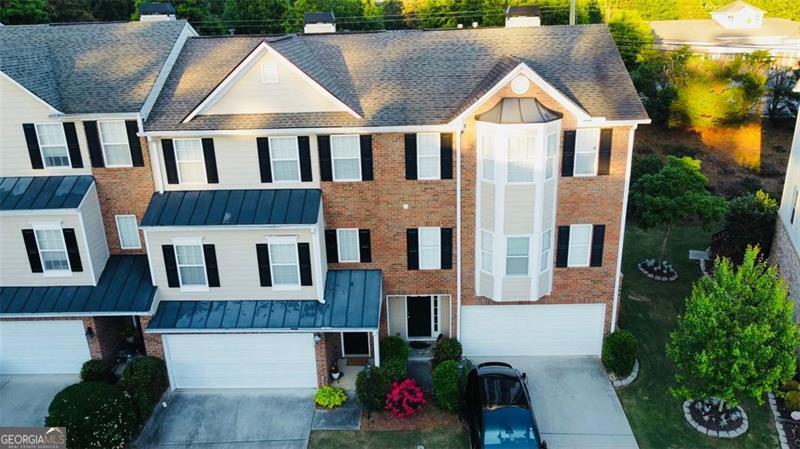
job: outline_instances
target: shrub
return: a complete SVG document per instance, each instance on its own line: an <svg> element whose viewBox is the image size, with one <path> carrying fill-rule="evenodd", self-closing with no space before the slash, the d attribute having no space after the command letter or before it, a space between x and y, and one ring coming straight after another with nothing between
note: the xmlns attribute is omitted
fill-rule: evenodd
<svg viewBox="0 0 800 449"><path fill-rule="evenodd" d="M459 374L459 368L457 362L453 360L447 360L438 365L433 371L432 376L433 400L436 406L449 413L455 413L458 409L460 391Z"/></svg>
<svg viewBox="0 0 800 449"><path fill-rule="evenodd" d="M800 410L800 391L790 391L783 395L785 405L788 410L795 411Z"/></svg>
<svg viewBox="0 0 800 449"><path fill-rule="evenodd" d="M131 396L139 418L143 421L150 415L154 407L159 401L169 382L165 362L160 358L149 356L135 358L131 363L126 366L119 383Z"/></svg>
<svg viewBox="0 0 800 449"><path fill-rule="evenodd" d="M445 337L438 340L434 349L434 364L438 364L448 360L459 360L462 355L462 344L455 338L449 338Z"/></svg>
<svg viewBox="0 0 800 449"><path fill-rule="evenodd" d="M407 344L403 339L397 336L387 336L380 341L380 352L382 360L386 360L398 358L408 360L409 352Z"/></svg>
<svg viewBox="0 0 800 449"><path fill-rule="evenodd" d="M607 369L616 375L622 377L629 375L633 368L638 352L638 342L635 336L629 331L620 329L608 335L603 342L602 357L602 362Z"/></svg>
<svg viewBox="0 0 800 449"><path fill-rule="evenodd" d="M788 382L784 384L779 388L781 392L800 391L800 382L797 382L799 381L793 379Z"/></svg>
<svg viewBox="0 0 800 449"><path fill-rule="evenodd" d="M759 245L764 253L769 253L776 221L778 208L778 202L768 194L760 190L755 193L735 198L728 203L728 209L724 218L723 225L729 245L735 250L743 252L748 245Z"/></svg>
<svg viewBox="0 0 800 449"><path fill-rule="evenodd" d="M423 395L422 390L413 379L406 379L400 382L393 382L391 389L386 396L385 408L391 412L393 416L401 420L414 415L422 410L422 407L426 402Z"/></svg>
<svg viewBox="0 0 800 449"><path fill-rule="evenodd" d="M67 447L71 449L123 449L132 437L137 425L136 417L133 409L130 395L122 389L104 382L85 382L68 386L55 396L49 407L49 414L44 421L47 427L66 427Z"/></svg>
<svg viewBox="0 0 800 449"><path fill-rule="evenodd" d="M392 358L390 359L384 359L381 365L387 376L390 381L398 381L406 378L408 370L408 363L407 359L399 358Z"/></svg>
<svg viewBox="0 0 800 449"><path fill-rule="evenodd" d="M660 156L656 154L647 154L645 155L633 157L632 163L630 184L632 185L643 176L649 174L655 174L661 171L664 166L664 162Z"/></svg>
<svg viewBox="0 0 800 449"><path fill-rule="evenodd" d="M315 395L315 403L321 407L334 408L341 406L347 401L347 396L342 388L327 386L320 388Z"/></svg>
<svg viewBox="0 0 800 449"><path fill-rule="evenodd" d="M116 380L107 363L101 360L87 360L82 366L80 373L80 378L82 382L103 382L112 383Z"/></svg>
<svg viewBox="0 0 800 449"><path fill-rule="evenodd" d="M390 380L385 370L380 367L368 367L358 373L356 381L356 393L363 410L369 413L383 409L385 405L386 395L390 386Z"/></svg>

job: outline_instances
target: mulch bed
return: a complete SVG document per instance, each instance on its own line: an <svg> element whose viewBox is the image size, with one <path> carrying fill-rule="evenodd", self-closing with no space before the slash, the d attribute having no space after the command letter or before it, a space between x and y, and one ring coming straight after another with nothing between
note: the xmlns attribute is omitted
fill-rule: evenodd
<svg viewBox="0 0 800 449"><path fill-rule="evenodd" d="M689 408L692 417L695 422L711 430L722 431L730 431L738 429L743 423L743 418L737 409L730 409L726 407L720 412L717 404L708 402L694 401ZM699 408L697 404L702 404Z"/></svg>
<svg viewBox="0 0 800 449"><path fill-rule="evenodd" d="M791 411L786 408L783 399L776 395L776 402L779 415L778 425L782 426L785 433L788 445L792 449L800 449L800 422L794 421L790 415Z"/></svg>
<svg viewBox="0 0 800 449"><path fill-rule="evenodd" d="M461 427L462 425L457 415L448 414L440 410L429 400L423 407L423 412L401 421L396 418L388 411L380 412L373 412L368 419L367 414L362 415L361 428L362 431L402 431L425 430L433 430L439 428L452 428Z"/></svg>

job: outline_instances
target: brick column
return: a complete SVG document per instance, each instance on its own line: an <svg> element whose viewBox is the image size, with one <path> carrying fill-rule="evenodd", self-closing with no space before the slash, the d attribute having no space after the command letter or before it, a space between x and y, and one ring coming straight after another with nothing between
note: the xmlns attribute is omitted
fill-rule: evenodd
<svg viewBox="0 0 800 449"><path fill-rule="evenodd" d="M330 381L328 374L328 369L330 365L329 356L329 348L327 336L329 334L322 334L320 341L315 342L315 350L318 386L321 387L329 385Z"/></svg>
<svg viewBox="0 0 800 449"><path fill-rule="evenodd" d="M147 355L158 357L165 360L165 358L162 339L160 334L145 333L148 327L152 317L148 316L141 316L140 320L145 348Z"/></svg>

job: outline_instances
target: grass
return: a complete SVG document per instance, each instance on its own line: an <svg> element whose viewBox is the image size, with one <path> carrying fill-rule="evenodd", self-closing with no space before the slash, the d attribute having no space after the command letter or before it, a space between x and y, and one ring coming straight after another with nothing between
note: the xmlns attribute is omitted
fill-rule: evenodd
<svg viewBox="0 0 800 449"><path fill-rule="evenodd" d="M709 234L698 227L683 227L674 231L670 242L667 257L679 273L679 279L672 283L660 283L642 276L636 269L636 262L657 256L660 242L660 231L646 232L631 224L626 231L623 264L624 282L620 326L633 332L639 338L642 369L638 379L630 386L621 391L619 396L640 447L644 449L724 448L729 449L773 449L778 446L778 439L766 404L761 406L753 399L742 400L742 405L748 415L750 427L745 435L732 441L706 437L688 426L682 415L681 402L670 395L669 387L674 385L672 366L665 353L665 347L670 333L676 326L677 315L683 312L685 298L690 291L692 282L700 276L698 262L688 260L688 250L693 249L701 250L708 246Z"/></svg>
<svg viewBox="0 0 800 449"><path fill-rule="evenodd" d="M469 445L467 434L463 428L459 427L454 429L444 428L426 431L373 431L369 432L349 431L316 431L311 433L308 449L349 449L353 448L368 449L403 449L414 448L421 445L428 449L466 449Z"/></svg>

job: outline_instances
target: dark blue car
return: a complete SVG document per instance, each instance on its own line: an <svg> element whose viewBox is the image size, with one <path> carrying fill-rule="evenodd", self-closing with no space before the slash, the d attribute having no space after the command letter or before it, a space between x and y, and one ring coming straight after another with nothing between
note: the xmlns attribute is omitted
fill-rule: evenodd
<svg viewBox="0 0 800 449"><path fill-rule="evenodd" d="M540 437L526 384L526 376L508 364L499 362L482 363L468 372L461 404L461 413L469 428L470 441L472 449L546 449L547 445Z"/></svg>

